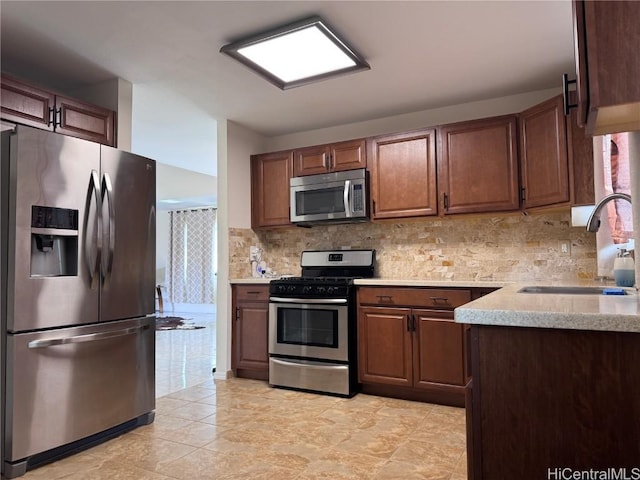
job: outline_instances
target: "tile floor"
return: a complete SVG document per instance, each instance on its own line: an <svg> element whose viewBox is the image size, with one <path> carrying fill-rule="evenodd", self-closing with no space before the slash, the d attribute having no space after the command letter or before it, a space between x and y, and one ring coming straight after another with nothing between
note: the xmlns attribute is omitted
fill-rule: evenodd
<svg viewBox="0 0 640 480"><path fill-rule="evenodd" d="M161 397L189 387L195 386L212 378L212 369L215 365L216 341L216 313L194 313L166 312L158 316L177 316L185 318L185 324L202 326L206 328L193 330L161 330L156 332L156 398Z"/></svg>
<svg viewBox="0 0 640 480"><path fill-rule="evenodd" d="M207 354L210 338L206 329L186 331L160 331L157 336L158 394L155 422L76 455L28 472L23 479L71 480L234 479L422 479L457 480L466 479L465 418L464 409L384 398L360 394L348 399L270 388L265 382L240 379L213 382L211 374L212 360ZM196 324L202 324L207 320L198 318ZM215 325L214 315L208 319Z"/></svg>

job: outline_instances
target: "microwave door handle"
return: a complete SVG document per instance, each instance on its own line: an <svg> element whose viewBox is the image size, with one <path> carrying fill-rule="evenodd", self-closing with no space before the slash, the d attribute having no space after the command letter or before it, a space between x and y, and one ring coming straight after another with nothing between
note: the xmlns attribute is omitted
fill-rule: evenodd
<svg viewBox="0 0 640 480"><path fill-rule="evenodd" d="M345 214L346 217L351 217L352 215L352 211L350 203L351 180L346 180L344 183L344 190L343 195Z"/></svg>

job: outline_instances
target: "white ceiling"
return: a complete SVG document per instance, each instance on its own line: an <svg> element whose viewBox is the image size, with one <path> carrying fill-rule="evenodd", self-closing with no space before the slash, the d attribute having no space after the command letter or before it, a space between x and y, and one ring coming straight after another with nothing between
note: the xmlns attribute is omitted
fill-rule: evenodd
<svg viewBox="0 0 640 480"><path fill-rule="evenodd" d="M215 120L228 118L268 137L559 86L562 72L574 73L571 0L539 1L297 1L39 2L2 0L1 5L1 58L3 71L33 78L47 77L45 84L81 87L117 77L134 83L134 136L134 140L171 157L169 163L214 175L215 147L208 140L215 139ZM371 64L371 70L285 91L280 90L219 51L222 46L241 37L314 14L324 17Z"/></svg>

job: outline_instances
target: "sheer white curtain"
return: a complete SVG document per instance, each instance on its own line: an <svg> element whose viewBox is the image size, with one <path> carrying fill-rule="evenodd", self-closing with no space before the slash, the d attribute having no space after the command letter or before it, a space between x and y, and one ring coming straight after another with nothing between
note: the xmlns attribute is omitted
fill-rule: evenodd
<svg viewBox="0 0 640 480"><path fill-rule="evenodd" d="M215 303L216 293L216 267L217 263L215 239L216 217L216 209L207 209L176 211L170 212L171 232L167 271L167 278L168 292L172 303L211 304Z"/></svg>

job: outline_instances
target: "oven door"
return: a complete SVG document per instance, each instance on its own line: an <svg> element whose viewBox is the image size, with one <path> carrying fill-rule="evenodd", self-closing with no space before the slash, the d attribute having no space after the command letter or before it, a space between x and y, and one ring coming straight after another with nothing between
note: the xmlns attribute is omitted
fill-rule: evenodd
<svg viewBox="0 0 640 480"><path fill-rule="evenodd" d="M348 308L346 299L296 299L271 297L269 308L269 354L305 358L331 360L348 362Z"/></svg>

